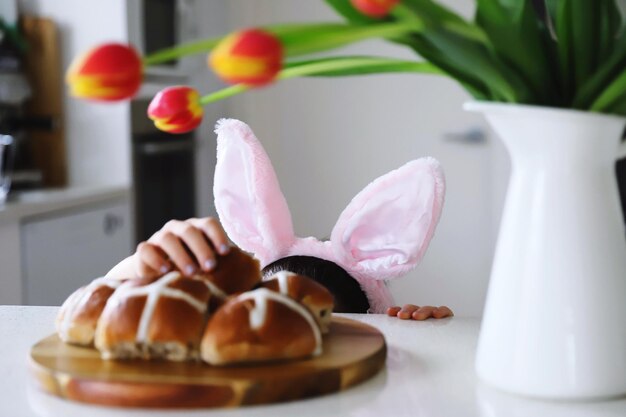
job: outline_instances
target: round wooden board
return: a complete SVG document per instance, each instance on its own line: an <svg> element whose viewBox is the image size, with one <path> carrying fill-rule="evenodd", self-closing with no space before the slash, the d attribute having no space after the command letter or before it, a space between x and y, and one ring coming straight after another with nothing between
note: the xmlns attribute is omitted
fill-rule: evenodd
<svg viewBox="0 0 626 417"><path fill-rule="evenodd" d="M287 401L322 395L343 390L373 376L385 365L386 347L383 335L373 327L350 319L334 317L330 332L324 336L323 354L315 358L289 362L241 366L215 367L199 362L133 361L104 361L94 348L77 347L65 344L55 334L45 338L31 348L31 373L40 388L54 395L76 401L96 404L127 407L173 408L234 407L253 404L263 404Z"/></svg>

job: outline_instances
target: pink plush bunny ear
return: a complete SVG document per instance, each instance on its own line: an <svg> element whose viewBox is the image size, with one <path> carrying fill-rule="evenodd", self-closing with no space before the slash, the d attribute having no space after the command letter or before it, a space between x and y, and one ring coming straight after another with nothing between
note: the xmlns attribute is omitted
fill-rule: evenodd
<svg viewBox="0 0 626 417"><path fill-rule="evenodd" d="M372 182L357 195L343 212L332 232L331 239L335 256L348 272L356 276L378 279L390 279L404 274L416 266L423 256L432 237L442 209L445 190L445 180L439 162L432 158L424 158L412 161Z"/></svg>
<svg viewBox="0 0 626 417"><path fill-rule="evenodd" d="M235 119L222 119L217 122L215 131L217 135L217 161L214 182L214 191L215 205L221 222L230 239L245 251L252 252L264 264L283 256L295 240L290 212L281 190L275 173L268 156L248 125Z"/></svg>

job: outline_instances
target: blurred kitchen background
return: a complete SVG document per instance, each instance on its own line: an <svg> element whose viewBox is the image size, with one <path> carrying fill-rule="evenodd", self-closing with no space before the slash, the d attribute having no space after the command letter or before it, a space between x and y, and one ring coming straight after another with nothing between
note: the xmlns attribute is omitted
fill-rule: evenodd
<svg viewBox="0 0 626 417"><path fill-rule="evenodd" d="M155 92L172 84L189 84L206 93L223 86L206 68L206 56L187 58L149 70L140 94L130 103L102 104L69 98L63 82L64 71L74 56L97 44L108 41L130 42L145 53L191 39L220 35L235 29L280 22L341 20L322 0L118 0L96 1L72 0L1 0L0 11L3 20L0 47L0 135L0 152L4 165L0 187L13 179L7 202L0 209L0 304L59 305L73 289L104 273L170 219L213 215L212 181L215 158L214 122L221 117L239 118L250 124L270 155L292 212L297 234L328 237L337 218L352 197L373 179L415 158L430 155L442 161L447 179L446 205L436 234L421 265L409 275L389 284L399 303L450 305L458 316L481 316L510 164L502 146L478 115L463 112L461 104L471 98L451 80L427 75L378 75L366 77L291 80L206 107L203 126L192 134L173 136L157 131L144 113ZM414 58L409 50L376 41L351 47L349 52ZM473 14L473 0L449 0L445 3L469 17ZM626 186L626 169L620 165L621 187Z"/></svg>

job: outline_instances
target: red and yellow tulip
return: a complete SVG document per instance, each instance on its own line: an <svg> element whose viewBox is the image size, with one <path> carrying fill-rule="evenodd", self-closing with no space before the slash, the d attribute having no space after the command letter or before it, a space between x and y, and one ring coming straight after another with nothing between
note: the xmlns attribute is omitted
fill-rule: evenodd
<svg viewBox="0 0 626 417"><path fill-rule="evenodd" d="M116 43L102 45L92 49L75 59L68 70L66 80L70 88L72 95L81 98L108 101L116 101L131 98L138 90L142 82L143 74L141 59L135 50L127 45Z"/></svg>
<svg viewBox="0 0 626 417"><path fill-rule="evenodd" d="M253 86L260 86L272 82L282 67L283 49L280 40L270 33L257 29L251 29L231 34L219 43L209 57L209 65L219 77L229 83Z"/></svg>
<svg viewBox="0 0 626 417"><path fill-rule="evenodd" d="M351 0L352 6L363 14L370 17L377 18L381 18L387 16L393 7L398 4L400 0Z"/></svg>
<svg viewBox="0 0 626 417"><path fill-rule="evenodd" d="M166 88L162 90L154 97L149 106L147 112L149 118L153 120L156 127L161 130L170 133L185 133L194 129L201 123L203 115L203 109L200 103L200 95L195 89L185 86L175 86Z"/></svg>

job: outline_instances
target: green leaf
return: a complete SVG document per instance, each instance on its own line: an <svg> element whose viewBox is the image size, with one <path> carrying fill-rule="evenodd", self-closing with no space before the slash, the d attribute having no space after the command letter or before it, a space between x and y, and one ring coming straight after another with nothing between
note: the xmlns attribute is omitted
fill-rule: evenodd
<svg viewBox="0 0 626 417"><path fill-rule="evenodd" d="M602 62L613 48L615 38L621 19L614 0L557 0L556 7L555 26L558 44L561 78L563 82L563 90L567 98L574 99L577 90L581 88L598 69Z"/></svg>
<svg viewBox="0 0 626 417"><path fill-rule="evenodd" d="M591 111L607 112L622 99L626 96L626 71L623 71L620 75L613 80L610 84L594 102L591 106Z"/></svg>
<svg viewBox="0 0 626 417"><path fill-rule="evenodd" d="M615 102L613 106L606 112L609 113L614 114L622 116L626 116L626 96L622 96L619 100Z"/></svg>
<svg viewBox="0 0 626 417"><path fill-rule="evenodd" d="M592 104L598 97L619 74L623 71L626 66L626 36L622 35L617 40L609 57L604 61L596 72L589 78L584 83L577 92L573 102L573 108L586 109L590 108Z"/></svg>
<svg viewBox="0 0 626 417"><path fill-rule="evenodd" d="M353 57L335 57L293 62L288 63L286 67L282 70L277 78L283 80L299 77L325 77L348 76L390 73L412 73L441 74L441 71L430 63L375 57L355 56ZM200 103L204 105L240 94L253 88L242 84L238 84L218 91L202 97Z"/></svg>
<svg viewBox="0 0 626 417"><path fill-rule="evenodd" d="M544 0L548 16L547 15L547 20L549 20L552 27L554 27L555 21L555 17L557 13L558 3L558 2L562 0Z"/></svg>
<svg viewBox="0 0 626 417"><path fill-rule="evenodd" d="M409 6L401 3L392 10L391 14L397 21L412 22L416 22L421 26L440 27L444 28L448 31L469 39L474 40L489 46L490 44L486 34L481 28L474 24L466 21L452 12L439 8L442 7L431 3L420 2ZM432 5L437 6L431 10ZM423 7L430 5L430 7ZM423 10L427 11L425 14Z"/></svg>
<svg viewBox="0 0 626 417"><path fill-rule="evenodd" d="M598 48L598 64L604 62L610 55L617 39L617 35L620 29L622 22L622 18L618 7L614 0L601 0L599 5L600 11L599 21Z"/></svg>
<svg viewBox="0 0 626 417"><path fill-rule="evenodd" d="M349 22L353 24L363 24L374 23L380 21L380 19L371 18L363 14L357 10L353 7L349 0L325 0L327 4L333 8L336 12L342 16Z"/></svg>
<svg viewBox="0 0 626 417"><path fill-rule="evenodd" d="M530 1L492 0L478 0L475 20L487 34L497 54L527 85L532 92L531 102L545 104L555 104L558 100L558 94L555 88L556 83L550 65L548 44L550 36L545 27L541 25Z"/></svg>
<svg viewBox="0 0 626 417"><path fill-rule="evenodd" d="M22 34L17 24L10 24L5 21L1 15L0 18L0 37L5 38L17 48L20 53L27 53L29 45L26 39Z"/></svg>
<svg viewBox="0 0 626 417"><path fill-rule="evenodd" d="M441 70L428 62L412 61L379 57L359 56L353 56L349 57L335 57L293 62L288 62L283 72L283 80L286 76L284 74L295 76L332 77L339 76L346 76L391 73L417 73L442 74ZM298 69L304 75L298 75Z"/></svg>
<svg viewBox="0 0 626 417"><path fill-rule="evenodd" d="M606 113L616 114L622 116L626 116L626 95L622 95L619 99L614 102L614 104L610 107Z"/></svg>
<svg viewBox="0 0 626 417"><path fill-rule="evenodd" d="M411 9L425 21L430 24L438 26L442 26L447 23L454 23L461 25L470 26L470 23L453 11L431 0L404 0L404 4Z"/></svg>
<svg viewBox="0 0 626 417"><path fill-rule="evenodd" d="M282 43L285 50L285 55L290 57L326 51L344 46L361 41L374 38L390 38L407 35L413 33L418 33L424 28L414 22L410 24L404 23L386 23L367 26L331 24L323 28L316 27L309 30L304 27L300 30L278 35Z"/></svg>
<svg viewBox="0 0 626 417"><path fill-rule="evenodd" d="M524 102L527 89L524 84L510 69L505 67L491 51L488 47L477 41L447 30L443 27L428 27L423 32L413 35L409 42L401 42L409 46L425 59L436 66L461 83L475 98L509 102Z"/></svg>
<svg viewBox="0 0 626 417"><path fill-rule="evenodd" d="M493 47L482 29L450 10L431 0L404 0L402 6L397 6L392 13L395 18L401 20L410 20L412 15L420 19L424 28L407 39L403 39L399 42L409 46L423 57L460 82L476 98L513 102L524 101L527 89L522 80L501 62L493 52Z"/></svg>

